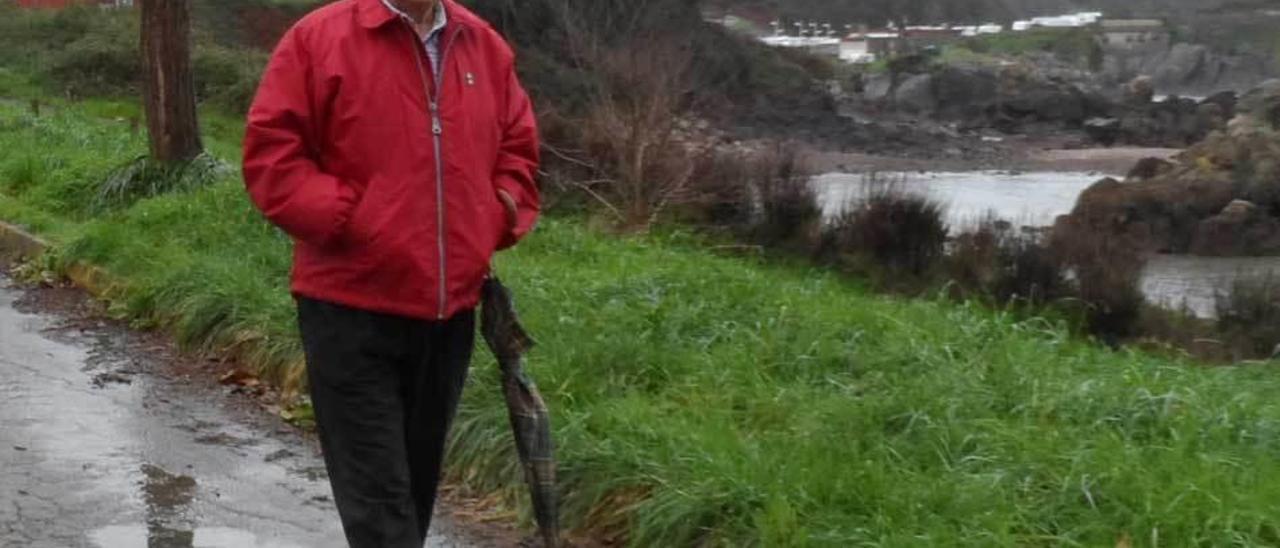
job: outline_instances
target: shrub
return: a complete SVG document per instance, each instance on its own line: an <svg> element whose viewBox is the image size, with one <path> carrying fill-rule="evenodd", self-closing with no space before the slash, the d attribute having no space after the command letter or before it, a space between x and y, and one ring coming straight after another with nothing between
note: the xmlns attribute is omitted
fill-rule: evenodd
<svg viewBox="0 0 1280 548"><path fill-rule="evenodd" d="M930 271L944 255L948 229L944 219L945 207L931 198L905 191L899 182L883 180L872 174L868 179L864 193L850 202L837 218L830 222L825 229L818 250L819 257L827 261L841 262L842 258L851 256L868 258L891 273L901 273L919 277Z"/></svg>
<svg viewBox="0 0 1280 548"><path fill-rule="evenodd" d="M1074 274L1078 301L1083 307L1083 322L1087 332L1113 347L1138 334L1137 328L1145 302L1140 286L1141 275L1146 261L1137 245L1125 238L1096 231L1090 238L1055 238L1052 252L1058 255Z"/></svg>
<svg viewBox="0 0 1280 548"><path fill-rule="evenodd" d="M107 95L136 95L140 92L143 75L142 60L138 47L139 25L135 10L104 10L80 6L54 12L15 9L0 2L0 66L15 68L58 93L78 98ZM266 52L224 45L214 36L198 35L193 44L192 59L197 95L202 102L212 102L236 112L247 111L267 58Z"/></svg>
<svg viewBox="0 0 1280 548"><path fill-rule="evenodd" d="M1200 318L1184 304L1179 308L1172 308L1148 305L1143 308L1137 329L1140 340L1136 342L1136 346L1154 354L1163 354L1177 357L1190 356L1204 363L1236 363L1239 359L1239 352L1233 350L1223 341L1216 321Z"/></svg>
<svg viewBox="0 0 1280 548"><path fill-rule="evenodd" d="M577 142L597 171L597 179L611 181L603 192L623 229L646 229L669 207L687 200L696 157L703 145L681 131L680 122L686 115L692 56L667 35L655 34L624 44L612 45L607 38L584 31L574 33L578 65L599 71L599 81L590 94L587 110L580 120Z"/></svg>
<svg viewBox="0 0 1280 548"><path fill-rule="evenodd" d="M1005 239L999 256L1002 269L994 289L995 298L1000 302L1011 302L1015 300L1022 300L1037 305L1046 304L1068 295L1072 288L1060 259L1037 236L1023 235Z"/></svg>
<svg viewBox="0 0 1280 548"><path fill-rule="evenodd" d="M809 247L809 241L822 219L822 209L818 201L818 197L810 182L810 175L801 166L798 155L792 147L780 146L758 153L748 162L752 184L752 194L759 199L759 213L757 221L752 229L753 239L762 245Z"/></svg>
<svg viewBox="0 0 1280 548"><path fill-rule="evenodd" d="M1216 309L1218 317L1218 328L1224 340L1242 354L1236 359L1260 358L1271 357L1280 342L1280 279L1270 275L1260 278L1243 278L1234 282L1229 292L1217 294Z"/></svg>
<svg viewBox="0 0 1280 548"><path fill-rule="evenodd" d="M779 144L768 148L748 151L742 150L709 149L696 160L687 201L679 207L679 220L736 237L751 244L780 250L808 252L812 247L822 219L822 213L817 194L810 183L811 176L804 168L796 150L789 145Z"/></svg>
<svg viewBox="0 0 1280 548"><path fill-rule="evenodd" d="M966 294L976 294L980 296L990 296L1000 274L1000 248L1009 228L1006 222L998 220L991 214L957 236L951 243L947 257L947 275L954 288Z"/></svg>
<svg viewBox="0 0 1280 548"><path fill-rule="evenodd" d="M1072 290L1063 261L1045 243L1038 233L1016 229L1010 223L987 216L975 228L958 235L952 244L947 262L950 280L963 291L976 293L1002 305L1017 301L1037 306L1044 305L1070 295Z"/></svg>
<svg viewBox="0 0 1280 548"><path fill-rule="evenodd" d="M711 150L702 155L696 162L691 180L691 194L689 202L682 209L681 219L702 227L728 230L735 233L747 232L756 216L756 196L751 183L751 170L745 153Z"/></svg>
<svg viewBox="0 0 1280 548"><path fill-rule="evenodd" d="M48 67L49 74L65 93L76 97L138 93L142 75L142 62L138 46L138 28L136 19L112 15L93 22L81 36L53 54Z"/></svg>
<svg viewBox="0 0 1280 548"><path fill-rule="evenodd" d="M197 45L192 58L197 97L202 102L213 102L234 112L247 112L257 88L261 72L267 61L266 54L249 50L221 47L209 45Z"/></svg>

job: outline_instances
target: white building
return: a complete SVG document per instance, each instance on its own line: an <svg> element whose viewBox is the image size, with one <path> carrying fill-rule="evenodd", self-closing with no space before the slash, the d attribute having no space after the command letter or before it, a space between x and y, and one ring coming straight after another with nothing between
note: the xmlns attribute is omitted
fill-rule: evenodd
<svg viewBox="0 0 1280 548"><path fill-rule="evenodd" d="M1003 25L995 23L986 24L975 26L966 26L958 27L961 31L962 37L975 37L985 35L1001 34L1005 29Z"/></svg>
<svg viewBox="0 0 1280 548"><path fill-rule="evenodd" d="M841 56L842 42L839 38L801 36L770 36L762 38L763 43L773 47L792 48L804 49L814 54L834 57Z"/></svg>
<svg viewBox="0 0 1280 548"><path fill-rule="evenodd" d="M844 62L854 64L868 64L876 61L876 56L870 53L869 46L867 40L859 38L843 40L840 47L839 59Z"/></svg>
<svg viewBox="0 0 1280 548"><path fill-rule="evenodd" d="M1100 12L1081 12L1074 14L1039 17L1028 20L1015 21L1012 26L1012 30L1022 32L1037 28L1082 28L1096 24L1103 19L1104 14Z"/></svg>
<svg viewBox="0 0 1280 548"><path fill-rule="evenodd" d="M1139 20L1107 20L1102 22L1100 40L1104 46L1120 49L1157 49L1167 47L1171 39L1171 33L1164 21L1153 19L1143 19Z"/></svg>

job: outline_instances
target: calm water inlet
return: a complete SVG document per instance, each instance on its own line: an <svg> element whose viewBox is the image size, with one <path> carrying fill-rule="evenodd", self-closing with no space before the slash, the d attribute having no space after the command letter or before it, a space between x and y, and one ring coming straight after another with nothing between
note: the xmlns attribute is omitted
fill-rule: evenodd
<svg viewBox="0 0 1280 548"><path fill-rule="evenodd" d="M983 171L979 172L941 172L885 175L889 181L897 181L903 190L932 197L947 206L947 221L954 231L968 226L992 212L999 218L1025 226L1051 226L1056 217L1070 212L1081 192L1106 175L1074 172L1018 172ZM825 214L830 217L839 214L851 200L863 195L869 187L863 174L832 173L816 177L813 182Z"/></svg>
<svg viewBox="0 0 1280 548"><path fill-rule="evenodd" d="M897 181L905 191L931 196L947 207L946 220L953 232L961 231L989 214L1019 226L1042 227L1051 226L1056 218L1072 211L1081 192L1107 175L1095 173L1067 172L1014 172L984 171L976 172L889 174L888 180ZM1231 258L1180 256L1158 256L1151 258L1144 270L1140 287L1150 302L1173 308L1185 308L1201 318L1216 317L1216 295L1227 293L1236 279L1280 275L1280 257L1250 258ZM869 183L863 174L832 173L815 177L813 182L825 215L829 218L840 213L851 200L866 193Z"/></svg>

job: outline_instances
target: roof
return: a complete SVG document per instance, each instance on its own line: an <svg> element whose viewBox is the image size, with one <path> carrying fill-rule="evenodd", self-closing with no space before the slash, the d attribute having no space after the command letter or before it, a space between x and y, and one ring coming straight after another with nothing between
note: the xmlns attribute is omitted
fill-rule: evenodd
<svg viewBox="0 0 1280 548"><path fill-rule="evenodd" d="M809 37L785 36L770 36L762 39L763 42L771 46L780 47L811 47L834 46L840 45L841 40L837 38Z"/></svg>
<svg viewBox="0 0 1280 548"><path fill-rule="evenodd" d="M900 38L900 34L895 32L889 32L879 32L857 33L851 34L846 37L844 41L857 41L874 40L895 39Z"/></svg>
<svg viewBox="0 0 1280 548"><path fill-rule="evenodd" d="M1103 20L1102 25L1104 30L1146 29L1162 29L1166 26L1164 21L1155 19L1131 19L1127 20L1117 19L1115 20Z"/></svg>

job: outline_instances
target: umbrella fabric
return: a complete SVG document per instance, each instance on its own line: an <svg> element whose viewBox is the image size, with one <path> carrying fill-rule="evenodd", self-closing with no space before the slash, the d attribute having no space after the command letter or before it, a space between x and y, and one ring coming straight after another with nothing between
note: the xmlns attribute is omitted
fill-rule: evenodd
<svg viewBox="0 0 1280 548"><path fill-rule="evenodd" d="M531 493L535 517L546 547L557 546L559 534L558 496L556 486L556 466L548 410L534 383L524 371L524 355L535 343L520 324L510 292L497 278L491 278L483 285L481 331L501 368L503 388L517 449Z"/></svg>

